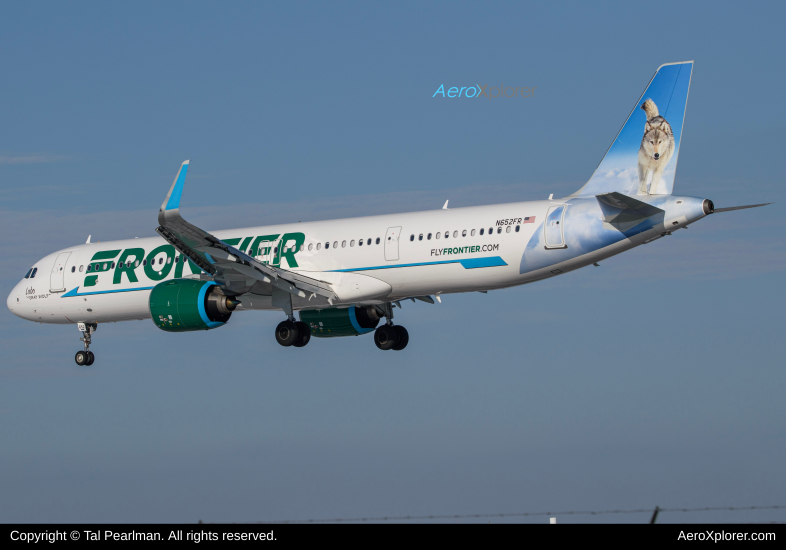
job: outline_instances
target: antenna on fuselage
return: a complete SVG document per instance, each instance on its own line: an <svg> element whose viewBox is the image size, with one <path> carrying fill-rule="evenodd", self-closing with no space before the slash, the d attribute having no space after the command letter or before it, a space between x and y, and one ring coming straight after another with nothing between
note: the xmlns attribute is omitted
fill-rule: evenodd
<svg viewBox="0 0 786 550"><path fill-rule="evenodd" d="M449 200L446 200L446 201L442 208L443 209L447 210L448 208L448 204Z"/></svg>
<svg viewBox="0 0 786 550"><path fill-rule="evenodd" d="M87 239L85 244L90 244L91 240L91 236L93 235L89 235Z"/></svg>

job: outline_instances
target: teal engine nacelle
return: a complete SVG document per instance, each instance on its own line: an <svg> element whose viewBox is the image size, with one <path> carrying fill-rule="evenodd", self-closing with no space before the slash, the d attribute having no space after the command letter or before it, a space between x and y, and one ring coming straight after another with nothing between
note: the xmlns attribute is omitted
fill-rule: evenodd
<svg viewBox="0 0 786 550"><path fill-rule="evenodd" d="M224 325L229 319L232 313L240 303L236 298L225 295L216 282L186 279L175 279L158 284L152 289L149 300L149 308L154 322L160 329L170 332L178 332L213 329Z"/></svg>
<svg viewBox="0 0 786 550"><path fill-rule="evenodd" d="M355 336L372 332L377 326L381 317L375 306L365 306L359 307L351 306L347 308L332 308L317 310L303 310L299 312L301 321L309 325L312 336L328 338L332 337Z"/></svg>

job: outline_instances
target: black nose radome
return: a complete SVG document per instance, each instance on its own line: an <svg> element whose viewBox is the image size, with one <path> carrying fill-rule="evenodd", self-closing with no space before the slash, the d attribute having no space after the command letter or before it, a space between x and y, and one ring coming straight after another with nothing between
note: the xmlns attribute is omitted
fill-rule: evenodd
<svg viewBox="0 0 786 550"><path fill-rule="evenodd" d="M658 159L660 155L658 154L660 153L655 153L654 156L655 159Z"/></svg>
<svg viewBox="0 0 786 550"><path fill-rule="evenodd" d="M712 201L707 199L705 199L702 204L703 212L707 215L708 215L714 212L714 205Z"/></svg>

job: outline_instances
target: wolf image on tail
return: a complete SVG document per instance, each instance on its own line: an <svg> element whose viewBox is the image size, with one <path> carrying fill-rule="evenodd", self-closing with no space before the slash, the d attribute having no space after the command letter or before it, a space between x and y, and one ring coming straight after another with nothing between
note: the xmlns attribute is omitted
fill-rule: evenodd
<svg viewBox="0 0 786 550"><path fill-rule="evenodd" d="M647 194L647 177L651 175L649 194L655 194L662 175L674 152L675 142L671 126L659 113L657 106L651 99L647 99L640 108L645 111L647 119L641 144L638 154L638 167L639 189L638 194Z"/></svg>

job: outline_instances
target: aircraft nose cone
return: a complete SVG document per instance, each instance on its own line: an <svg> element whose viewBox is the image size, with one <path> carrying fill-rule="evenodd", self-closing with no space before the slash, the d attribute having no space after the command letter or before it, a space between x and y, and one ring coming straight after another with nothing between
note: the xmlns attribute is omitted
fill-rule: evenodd
<svg viewBox="0 0 786 550"><path fill-rule="evenodd" d="M7 307L12 313L16 313L15 308L19 305L18 298L18 293L16 288L7 296Z"/></svg>

